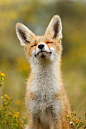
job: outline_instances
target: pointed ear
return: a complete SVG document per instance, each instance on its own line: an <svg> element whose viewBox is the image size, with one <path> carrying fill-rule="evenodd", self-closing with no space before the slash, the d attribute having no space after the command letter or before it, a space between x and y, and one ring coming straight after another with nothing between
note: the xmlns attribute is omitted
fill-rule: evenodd
<svg viewBox="0 0 86 129"><path fill-rule="evenodd" d="M17 36L20 41L21 46L24 46L32 41L32 38L34 38L35 34L32 33L26 26L21 23L17 23L16 26L16 32Z"/></svg>
<svg viewBox="0 0 86 129"><path fill-rule="evenodd" d="M62 39L62 25L60 17L57 15L55 15L51 20L46 30L45 35L48 35L50 38L55 39Z"/></svg>

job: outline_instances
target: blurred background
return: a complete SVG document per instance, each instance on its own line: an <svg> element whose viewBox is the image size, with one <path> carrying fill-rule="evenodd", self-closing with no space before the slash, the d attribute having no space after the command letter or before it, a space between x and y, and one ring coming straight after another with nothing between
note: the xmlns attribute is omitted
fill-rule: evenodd
<svg viewBox="0 0 86 129"><path fill-rule="evenodd" d="M0 0L0 71L6 74L4 84L0 89L0 96L6 94L10 95L9 96L14 98L13 103L12 101L12 106L15 110L20 111L23 116L27 117L27 113L24 102L25 85L27 77L28 77L30 70L29 66L25 57L23 47L21 47L18 39L17 38L15 30L15 26L17 22L20 22L24 24L36 34L39 35L43 35L48 24L53 16L57 14L61 16L63 27L63 37L62 42L63 46L62 65L62 70L64 83L69 99L72 111L76 112L78 116L82 117L84 120L84 111L86 111L86 0L82 1L75 0Z"/></svg>

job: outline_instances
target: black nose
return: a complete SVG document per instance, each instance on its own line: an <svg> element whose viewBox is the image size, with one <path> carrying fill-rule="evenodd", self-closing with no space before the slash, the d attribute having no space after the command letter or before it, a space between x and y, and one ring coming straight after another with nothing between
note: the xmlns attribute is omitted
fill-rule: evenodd
<svg viewBox="0 0 86 129"><path fill-rule="evenodd" d="M44 47L44 45L43 44L39 44L38 47L39 49L43 49Z"/></svg>

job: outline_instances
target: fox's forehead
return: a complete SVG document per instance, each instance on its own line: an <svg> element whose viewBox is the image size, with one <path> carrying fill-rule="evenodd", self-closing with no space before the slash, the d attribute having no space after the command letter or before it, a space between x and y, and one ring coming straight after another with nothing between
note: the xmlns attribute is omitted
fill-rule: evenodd
<svg viewBox="0 0 86 129"><path fill-rule="evenodd" d="M37 44L41 42L47 43L48 42L56 43L60 43L60 40L55 40L51 38L44 36L35 36L31 43L31 44L36 43Z"/></svg>
<svg viewBox="0 0 86 129"><path fill-rule="evenodd" d="M53 39L43 36L35 36L32 42L33 43L45 42L52 41L53 43Z"/></svg>

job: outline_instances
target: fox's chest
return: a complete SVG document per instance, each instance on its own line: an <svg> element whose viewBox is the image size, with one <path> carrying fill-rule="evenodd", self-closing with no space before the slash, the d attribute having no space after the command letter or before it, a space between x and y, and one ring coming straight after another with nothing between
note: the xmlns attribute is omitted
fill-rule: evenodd
<svg viewBox="0 0 86 129"><path fill-rule="evenodd" d="M32 114L33 115L38 117L38 115L43 117L40 119L44 119L47 117L45 116L52 115L56 115L56 117L58 117L60 110L60 101L56 99L56 95L59 91L59 86L60 88L59 84L57 84L55 80L52 80L48 79L50 80L46 79L48 80L44 79L46 80L44 80L39 81L38 79L36 83L36 79L33 83L33 86L31 88L31 92L35 95L35 99L29 101L29 109Z"/></svg>

